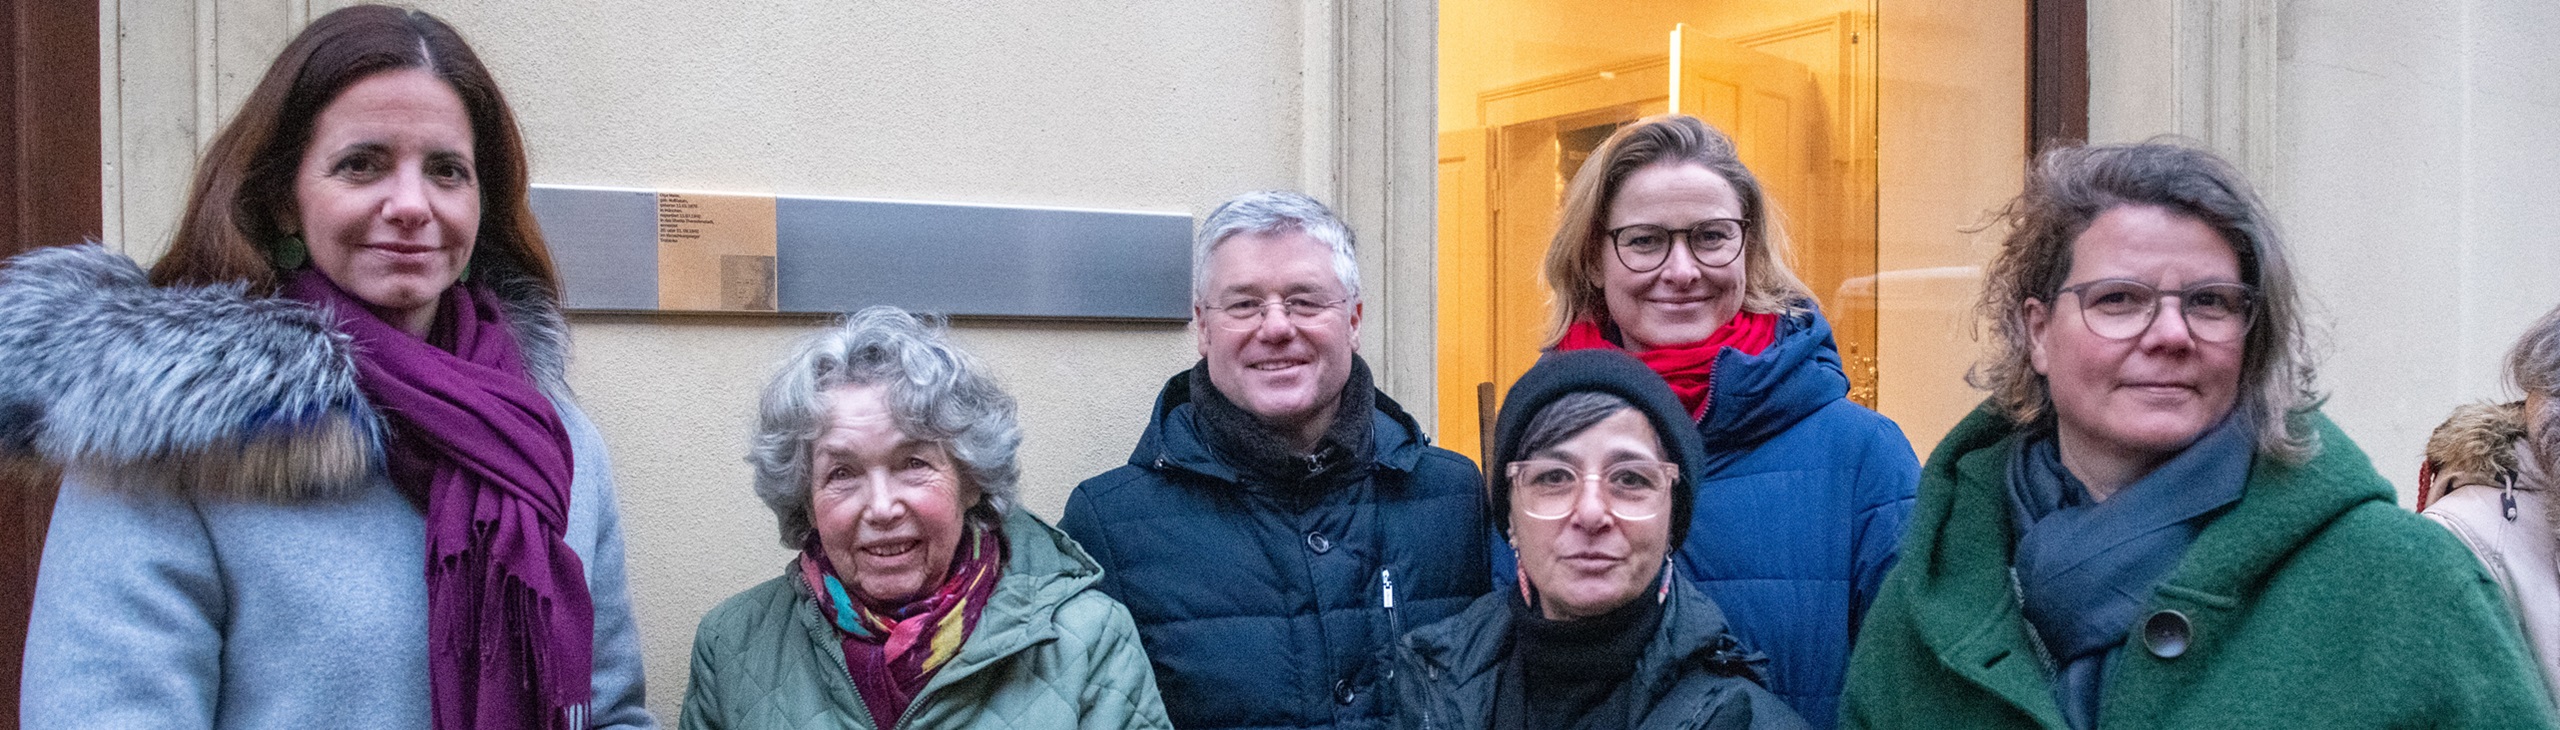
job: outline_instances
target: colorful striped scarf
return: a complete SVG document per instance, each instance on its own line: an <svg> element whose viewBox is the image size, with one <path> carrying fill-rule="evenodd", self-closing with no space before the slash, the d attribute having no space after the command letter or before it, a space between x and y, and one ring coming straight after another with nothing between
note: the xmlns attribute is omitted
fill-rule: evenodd
<svg viewBox="0 0 2560 730"><path fill-rule="evenodd" d="M836 629L851 678L877 728L891 728L938 670L957 656L967 637L973 632L1001 576L1006 554L1001 528L971 517L941 587L902 606L879 608L851 596L828 560L815 533L809 536L799 560L804 583L815 598L822 616Z"/></svg>

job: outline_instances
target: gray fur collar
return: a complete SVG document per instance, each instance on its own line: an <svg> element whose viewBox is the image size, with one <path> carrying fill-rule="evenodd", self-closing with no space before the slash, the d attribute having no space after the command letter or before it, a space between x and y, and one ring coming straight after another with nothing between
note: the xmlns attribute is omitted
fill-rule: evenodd
<svg viewBox="0 0 2560 730"><path fill-rule="evenodd" d="M67 467L116 474L111 487L277 502L342 495L365 484L380 458L380 423L358 387L350 340L324 312L292 300L248 296L242 285L155 288L135 262L95 244L30 251L0 267L0 456L39 459ZM502 298L534 381L554 399L565 399L565 325L549 294L532 278L491 273L480 277Z"/></svg>

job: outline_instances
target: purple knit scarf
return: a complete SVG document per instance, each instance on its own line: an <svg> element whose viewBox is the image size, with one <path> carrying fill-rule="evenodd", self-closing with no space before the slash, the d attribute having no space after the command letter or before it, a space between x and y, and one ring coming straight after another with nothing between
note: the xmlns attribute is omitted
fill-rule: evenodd
<svg viewBox="0 0 2560 730"><path fill-rule="evenodd" d="M315 271L303 271L285 285L283 295L332 311L339 328L353 338L360 387L388 426L385 448L390 479L426 513L429 667L434 728L584 728L591 698L593 611L579 556L563 542L570 506L573 457L564 426L551 402L533 386L495 295L456 285L444 292L429 338L424 342L390 325Z"/></svg>

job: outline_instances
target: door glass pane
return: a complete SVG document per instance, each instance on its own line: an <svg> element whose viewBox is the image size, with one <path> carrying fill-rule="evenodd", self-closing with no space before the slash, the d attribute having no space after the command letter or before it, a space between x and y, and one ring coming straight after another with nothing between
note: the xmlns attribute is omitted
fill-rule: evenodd
<svg viewBox="0 0 2560 730"><path fill-rule="evenodd" d="M1613 3L1606 13L1574 0L1488 0L1441 6L1439 107L1439 305L1440 441L1472 455L1480 443L1479 383L1494 383L1497 395L1534 361L1545 338L1548 296L1538 277L1565 185L1600 142L1625 122L1674 110L1699 117L1734 137L1744 162L1760 177L1788 235L1791 267L1815 293L1833 328L1855 399L1902 421L1922 450L1978 400L1960 381L1973 352L1963 319L1986 248L1963 230L2014 191L2024 158L2024 0L1921 9L1895 0L1701 0Z"/></svg>

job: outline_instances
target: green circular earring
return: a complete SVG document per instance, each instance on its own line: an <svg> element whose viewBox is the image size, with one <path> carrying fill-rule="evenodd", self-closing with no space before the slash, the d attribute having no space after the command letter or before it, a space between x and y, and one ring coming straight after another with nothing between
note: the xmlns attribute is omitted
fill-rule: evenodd
<svg viewBox="0 0 2560 730"><path fill-rule="evenodd" d="M272 255L274 264L278 270L294 270L302 268L308 261L308 249L303 239L297 234L288 234L273 246Z"/></svg>

